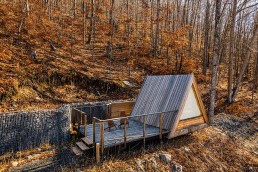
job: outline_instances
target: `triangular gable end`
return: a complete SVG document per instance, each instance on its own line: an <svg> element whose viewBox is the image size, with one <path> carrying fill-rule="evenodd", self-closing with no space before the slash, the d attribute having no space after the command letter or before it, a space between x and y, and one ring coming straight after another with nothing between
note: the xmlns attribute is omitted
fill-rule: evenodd
<svg viewBox="0 0 258 172"><path fill-rule="evenodd" d="M186 100L186 102L183 109L182 114L180 118L180 120L184 120L192 118L198 117L202 115L201 112L200 108L198 104L197 99L194 92L193 87L193 85L190 91L189 90L188 96Z"/></svg>
<svg viewBox="0 0 258 172"><path fill-rule="evenodd" d="M189 90L186 91L186 99L182 102L180 110L177 115L179 116L175 122L176 123L173 128L172 128L170 133L168 136L168 138L172 138L177 128L180 121L181 120L194 118L199 116L203 116L205 124L206 123L208 123L208 119L203 102L202 101L194 75L192 75L192 84L191 82L188 88Z"/></svg>

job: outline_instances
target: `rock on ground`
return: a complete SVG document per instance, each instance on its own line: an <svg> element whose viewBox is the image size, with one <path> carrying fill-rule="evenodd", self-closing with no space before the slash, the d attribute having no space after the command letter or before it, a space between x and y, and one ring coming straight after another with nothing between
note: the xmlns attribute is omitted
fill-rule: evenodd
<svg viewBox="0 0 258 172"><path fill-rule="evenodd" d="M167 153L161 153L163 154L159 154L159 158L164 162L167 164L171 162L171 155Z"/></svg>
<svg viewBox="0 0 258 172"><path fill-rule="evenodd" d="M176 162L172 161L171 166L171 171L174 172L182 172L182 166Z"/></svg>

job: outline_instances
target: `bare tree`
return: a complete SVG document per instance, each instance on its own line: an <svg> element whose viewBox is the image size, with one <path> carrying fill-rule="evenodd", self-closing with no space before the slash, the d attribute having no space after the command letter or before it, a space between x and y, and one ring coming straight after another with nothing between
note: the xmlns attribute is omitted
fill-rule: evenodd
<svg viewBox="0 0 258 172"><path fill-rule="evenodd" d="M159 31L160 27L159 21L160 11L160 0L157 0L157 8L156 21L156 25L155 38L154 53L154 57L156 57L158 53L157 50L158 52L158 47L159 37L160 33L159 35L160 29Z"/></svg>
<svg viewBox="0 0 258 172"><path fill-rule="evenodd" d="M220 19L221 15L221 0L216 0L215 5L216 5L215 16L215 21L214 40L214 48L213 63L212 74L211 83L210 104L209 113L210 121L212 124L213 120L212 122L214 115L214 111L216 96L217 75L218 71L218 67L220 48L220 39L221 23Z"/></svg>
<svg viewBox="0 0 258 172"><path fill-rule="evenodd" d="M234 48L234 41L235 33L234 35L235 29L235 22L237 6L237 0L234 0L232 6L233 4L233 7L231 13L230 36L230 45L229 56L229 60L228 77L228 102L231 103L232 103L232 96L233 76L233 66L234 58L233 60Z"/></svg>
<svg viewBox="0 0 258 172"><path fill-rule="evenodd" d="M205 29L204 42L203 59L203 68L202 72L205 76L207 72L207 65L209 46L209 38L210 22L210 0L207 0L206 4L205 21L204 20L205 25L204 27Z"/></svg>

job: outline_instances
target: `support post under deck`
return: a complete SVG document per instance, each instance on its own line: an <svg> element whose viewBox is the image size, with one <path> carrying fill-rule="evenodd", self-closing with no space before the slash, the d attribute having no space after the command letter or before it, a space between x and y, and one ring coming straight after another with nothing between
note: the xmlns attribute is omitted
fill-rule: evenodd
<svg viewBox="0 0 258 172"><path fill-rule="evenodd" d="M96 120L94 116L93 118L93 146L95 146L96 142Z"/></svg>
<svg viewBox="0 0 258 172"><path fill-rule="evenodd" d="M143 116L143 140L144 148L145 150L146 136L146 116Z"/></svg>
<svg viewBox="0 0 258 172"><path fill-rule="evenodd" d="M162 118L162 113L160 113L159 118L159 125L160 129L159 138L161 142L162 140L162 132L163 128L162 127L163 123Z"/></svg>
<svg viewBox="0 0 258 172"><path fill-rule="evenodd" d="M102 158L104 154L104 122L101 122L100 125L100 139L101 153Z"/></svg>
<svg viewBox="0 0 258 172"><path fill-rule="evenodd" d="M84 118L84 136L87 137L87 115L85 113Z"/></svg>
<svg viewBox="0 0 258 172"><path fill-rule="evenodd" d="M127 126L126 127L127 122L127 118L125 119L124 130L124 146L126 149L126 140L127 142L126 134L127 130L126 132Z"/></svg>
<svg viewBox="0 0 258 172"><path fill-rule="evenodd" d="M100 146L98 142L96 145L96 161L98 165L100 162Z"/></svg>

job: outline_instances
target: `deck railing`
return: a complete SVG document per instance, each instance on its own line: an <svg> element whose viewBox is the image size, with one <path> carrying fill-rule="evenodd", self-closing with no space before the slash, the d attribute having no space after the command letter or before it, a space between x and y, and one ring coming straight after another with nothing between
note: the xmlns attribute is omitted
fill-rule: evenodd
<svg viewBox="0 0 258 172"><path fill-rule="evenodd" d="M87 135L87 125L90 124L91 124L91 121L92 121L92 124L94 118L99 120L101 120L96 117L94 117L94 114L87 114L87 113L82 110L82 108L87 107L92 107L90 106L85 106L81 107L76 107L72 108L72 111L75 111L71 114L73 114L72 121L72 126L73 124L72 128L76 126L78 131L80 131L80 128L83 124L84 128L84 134L86 138ZM93 115L92 120L91 120L89 121L88 117L90 116L90 119L92 115ZM116 113L118 112L122 112L120 111L112 111Z"/></svg>
<svg viewBox="0 0 258 172"><path fill-rule="evenodd" d="M97 110L99 107L103 107L103 105L92 105L76 106L72 108L72 118L74 122L72 123L76 123L80 121L80 123L82 126L84 122L83 116L81 117L81 112L87 116L87 122L88 124L92 124L93 120L92 122L93 117L99 118L100 119L104 119L113 116L113 114L118 114L122 111L120 110L115 111L113 109L111 113L111 107L109 107L113 104L107 104L106 109L106 111L102 111L102 113L99 113L99 110ZM97 111L95 112L96 109ZM81 119L79 120L80 117ZM112 116L111 115L112 113Z"/></svg>
<svg viewBox="0 0 258 172"><path fill-rule="evenodd" d="M104 152L104 124L110 121L112 121L125 120L124 131L124 146L126 146L127 140L127 128L126 123L129 119L136 118L142 118L143 126L143 144L145 149L146 139L146 117L155 115L159 115L159 137L160 141L162 141L163 131L163 114L165 113L176 112L174 111L168 111L166 112L158 112L156 113L139 115L122 117L106 119L104 120L99 119L95 117L93 117L93 144L95 147L96 143L96 123L99 123L100 127L100 145L96 147L96 151L96 152L100 152L97 149L100 149L101 156L103 156Z"/></svg>
<svg viewBox="0 0 258 172"><path fill-rule="evenodd" d="M86 138L87 134L87 114L81 110L76 108L71 109L74 110L76 112L75 121L73 121L73 126L74 125L75 125L74 123L77 123L78 124L77 128L78 126L77 130L80 131L80 126L83 125L84 125L84 134Z"/></svg>
<svg viewBox="0 0 258 172"><path fill-rule="evenodd" d="M85 110L85 109L89 108L88 109L89 112L86 114L84 115L87 115L87 121L90 125L92 122L93 117L96 117L96 114L97 115L101 115L99 113L93 112L95 108L96 110L99 107L103 107L103 105L85 105L83 106L76 106L71 109L76 112L71 114L73 114L73 116L77 117L77 114L75 113L81 112L81 111L85 113L86 113ZM102 114L104 119L106 116L104 115L103 114L105 114L109 113L107 112L102 112L104 113ZM83 119L81 122L82 126L83 124ZM97 116L98 117L102 117L101 116Z"/></svg>

